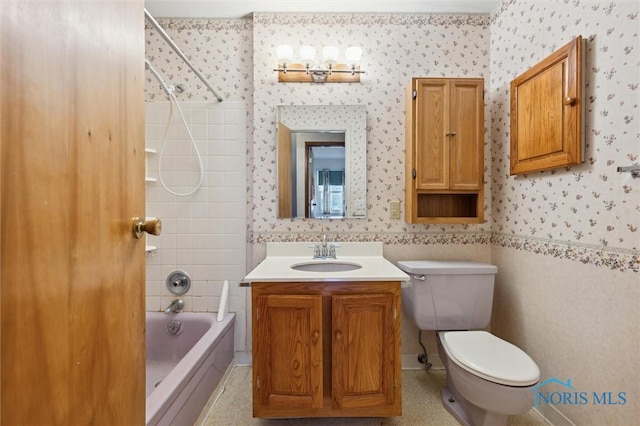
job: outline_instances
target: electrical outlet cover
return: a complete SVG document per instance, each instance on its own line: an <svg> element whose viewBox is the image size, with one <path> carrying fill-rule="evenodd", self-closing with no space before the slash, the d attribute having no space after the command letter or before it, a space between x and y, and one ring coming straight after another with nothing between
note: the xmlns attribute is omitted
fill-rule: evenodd
<svg viewBox="0 0 640 426"><path fill-rule="evenodd" d="M389 208L390 214L390 218L393 219L400 219L400 201L391 201L390 204L390 210Z"/></svg>

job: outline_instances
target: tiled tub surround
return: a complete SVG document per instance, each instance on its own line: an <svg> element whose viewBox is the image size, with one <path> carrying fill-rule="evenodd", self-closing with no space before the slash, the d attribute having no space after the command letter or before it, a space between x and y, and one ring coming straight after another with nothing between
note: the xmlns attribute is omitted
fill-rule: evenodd
<svg viewBox="0 0 640 426"><path fill-rule="evenodd" d="M245 291L237 286L246 273L246 143L245 139L246 117L246 105L242 102L179 102L201 155L205 173L202 187L192 195L184 197L172 195L161 186L160 181L147 184L147 215L160 217L163 223L163 235L148 238L158 249L147 256L147 311L164 310L175 297L167 290L165 280L171 272L178 269L186 271L192 278L191 290L180 297L185 303L185 311L217 312L224 279L230 282L230 311L236 313L236 346L244 351L245 307ZM189 137L174 105L174 109L165 144L165 152L162 163L163 175L166 185L175 192L187 193L198 183L199 166ZM168 100L146 103L146 147L155 149L159 153L148 158L148 175L157 178L161 147L170 111Z"/></svg>
<svg viewBox="0 0 640 426"><path fill-rule="evenodd" d="M493 331L531 354L547 377L569 378L586 390L628 390L630 403L620 407L550 406L577 424L607 423L606 418L622 423L638 423L638 384L627 382L639 376L638 333L639 206L639 180L615 172L616 167L639 161L638 142L638 2L543 1L504 1L491 16L456 17L440 15L282 15L256 14L253 20L217 21L187 20L161 20L164 27L193 60L206 62L207 75L221 91L247 100L247 166L249 270L264 258L266 241L318 241L322 223L335 241L384 241L384 256L392 262L404 259L470 259L498 264ZM404 148L404 88L412 76L480 76L486 79L485 169L487 224L475 226L410 225L388 218L388 201L403 198ZM298 104L366 104L368 125L367 167L369 211L367 219L335 221L277 220L275 212L275 110L277 105ZM509 178L509 81L579 33L587 40L587 162L582 166ZM273 69L275 46L284 42L295 46L313 41L342 44L358 43L364 48L362 84L278 84ZM190 74L156 35L148 41L147 49L153 52L155 65L178 79ZM403 354L417 354L415 330L403 329ZM208 95L204 88L188 85L180 99L204 100ZM154 81L146 95L164 98ZM212 57L226 57L226 64L216 64ZM426 342L431 353L436 347Z"/></svg>

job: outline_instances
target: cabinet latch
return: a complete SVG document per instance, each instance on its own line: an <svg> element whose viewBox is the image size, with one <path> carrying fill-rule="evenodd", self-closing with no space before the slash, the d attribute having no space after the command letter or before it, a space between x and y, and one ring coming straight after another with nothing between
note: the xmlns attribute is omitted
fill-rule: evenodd
<svg viewBox="0 0 640 426"><path fill-rule="evenodd" d="M412 97L414 100L417 99L417 91L415 90L413 90L412 95Z"/></svg>
<svg viewBox="0 0 640 426"><path fill-rule="evenodd" d="M417 175L417 173L415 169L412 169L412 178L415 179L416 179Z"/></svg>

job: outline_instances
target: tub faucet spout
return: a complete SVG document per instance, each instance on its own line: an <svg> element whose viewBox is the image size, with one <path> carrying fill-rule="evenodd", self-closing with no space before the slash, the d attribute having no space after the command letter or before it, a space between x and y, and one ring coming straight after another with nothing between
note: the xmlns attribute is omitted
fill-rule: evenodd
<svg viewBox="0 0 640 426"><path fill-rule="evenodd" d="M173 300L170 304L164 311L165 314L175 313L181 311L184 307L184 302L180 299L175 299L177 300Z"/></svg>

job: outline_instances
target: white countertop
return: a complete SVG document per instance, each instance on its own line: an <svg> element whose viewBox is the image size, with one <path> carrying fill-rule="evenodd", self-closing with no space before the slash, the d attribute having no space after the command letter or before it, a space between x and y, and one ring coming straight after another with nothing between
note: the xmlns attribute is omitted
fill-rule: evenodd
<svg viewBox="0 0 640 426"><path fill-rule="evenodd" d="M381 242L344 242L336 243L336 259L313 259L313 246L316 242L292 242L290 243L267 243L267 254L265 259L259 264L244 278L243 282L288 282L311 281L396 281L409 282L409 276L383 257L383 246ZM362 264L360 269L347 271L333 272L320 272L300 271L292 269L292 265L303 263L310 263L337 262Z"/></svg>

